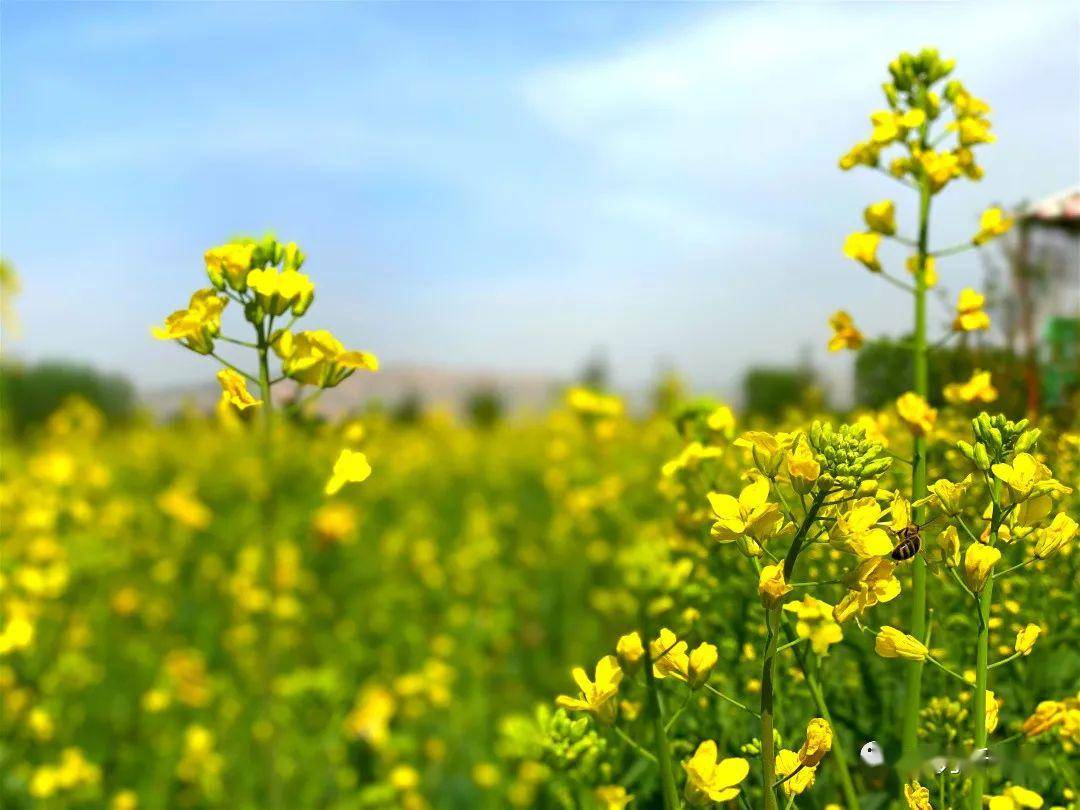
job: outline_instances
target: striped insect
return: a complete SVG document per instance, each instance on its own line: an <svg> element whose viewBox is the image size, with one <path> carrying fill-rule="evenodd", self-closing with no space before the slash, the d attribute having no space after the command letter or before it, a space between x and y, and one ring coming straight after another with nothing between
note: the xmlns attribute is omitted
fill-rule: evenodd
<svg viewBox="0 0 1080 810"><path fill-rule="evenodd" d="M908 561L917 555L922 548L921 525L914 523L909 524L896 533L896 542L890 556L894 560L898 562Z"/></svg>

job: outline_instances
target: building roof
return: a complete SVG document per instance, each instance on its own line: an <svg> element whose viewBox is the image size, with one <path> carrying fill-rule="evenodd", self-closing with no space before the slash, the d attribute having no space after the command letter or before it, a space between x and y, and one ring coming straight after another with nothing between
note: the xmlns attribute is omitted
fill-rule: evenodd
<svg viewBox="0 0 1080 810"><path fill-rule="evenodd" d="M1075 186L1050 195L1025 207L1020 216L1049 225L1060 225L1075 226L1080 223L1080 186Z"/></svg>

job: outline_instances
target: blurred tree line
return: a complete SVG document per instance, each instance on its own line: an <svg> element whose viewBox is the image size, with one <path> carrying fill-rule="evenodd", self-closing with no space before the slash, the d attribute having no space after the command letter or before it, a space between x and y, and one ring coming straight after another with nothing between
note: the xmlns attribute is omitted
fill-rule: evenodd
<svg viewBox="0 0 1080 810"><path fill-rule="evenodd" d="M72 397L81 397L98 408L110 422L124 421L132 415L135 404L134 388L128 379L122 375L102 373L88 366L58 361L48 361L29 366L7 361L0 364L0 423L17 435L42 422L66 400Z"/></svg>

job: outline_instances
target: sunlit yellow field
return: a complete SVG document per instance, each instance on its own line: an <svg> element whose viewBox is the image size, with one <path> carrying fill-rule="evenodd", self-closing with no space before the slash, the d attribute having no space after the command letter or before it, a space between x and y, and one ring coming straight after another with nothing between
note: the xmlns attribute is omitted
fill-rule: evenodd
<svg viewBox="0 0 1080 810"><path fill-rule="evenodd" d="M72 399L27 431L4 423L0 485L0 803L10 808L600 808L779 807L1005 810L1076 807L1080 788L1080 618L1077 614L1080 430L1067 414L996 414L1005 381L982 370L930 390L932 349L989 329L985 295L961 290L944 337L928 336L927 297L945 275L948 257L1006 235L1016 219L998 206L984 209L975 232L957 246L931 244L932 206L948 185L982 178L974 150L993 141L987 105L952 77L953 63L927 50L894 59L867 137L839 159L839 168L883 171L917 202L917 220L899 223L892 198L870 203L842 247L854 270L879 276L912 311L910 379L881 409L835 413L802 401L770 421L688 393L672 378L639 413L598 385L569 385L549 413L471 421L434 409L408 420L373 408L326 420L314 408L323 391L380 370L375 353L347 348L326 328L299 329L318 318L314 262L293 242L242 237L207 249L187 306L159 319L152 332L162 352L191 350L221 384L218 408L155 422L148 414L113 423L86 400ZM851 313L835 312L829 350L859 350L865 340ZM894 274L877 251L891 240L908 254Z"/></svg>

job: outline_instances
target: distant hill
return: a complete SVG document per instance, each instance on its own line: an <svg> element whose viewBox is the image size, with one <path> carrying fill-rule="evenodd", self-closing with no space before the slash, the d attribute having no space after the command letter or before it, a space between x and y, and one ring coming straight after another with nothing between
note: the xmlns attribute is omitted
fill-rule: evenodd
<svg viewBox="0 0 1080 810"><path fill-rule="evenodd" d="M408 397L418 396L426 407L445 407L457 413L462 413L469 396L478 390L496 390L500 395L509 413L545 410L556 400L565 382L554 377L494 372L450 370L423 366L400 366L381 370L374 374L358 372L338 386L325 392L317 401L316 411L327 416L335 416L361 408L373 401L378 401L391 408ZM202 409L212 409L221 394L216 382L209 381L204 385L179 386L139 391L139 402L155 415L163 417L173 414L186 405ZM276 386L275 399L289 400L295 384L286 382Z"/></svg>

